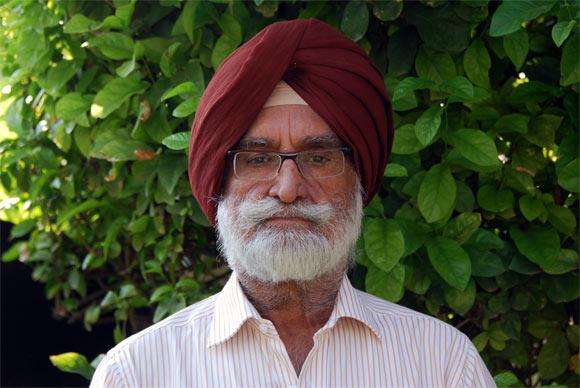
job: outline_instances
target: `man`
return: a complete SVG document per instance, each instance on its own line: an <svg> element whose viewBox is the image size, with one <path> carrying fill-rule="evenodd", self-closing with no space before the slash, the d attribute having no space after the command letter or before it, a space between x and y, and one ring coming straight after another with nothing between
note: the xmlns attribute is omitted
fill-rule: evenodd
<svg viewBox="0 0 580 388"><path fill-rule="evenodd" d="M234 52L217 71L201 101L192 130L189 166L191 189L211 222L217 225L221 250L234 272L221 293L189 307L118 344L99 365L91 386L132 387L231 387L359 387L494 386L494 382L468 337L439 320L382 300L354 289L345 275L359 234L363 207L378 190L393 139L392 113L382 78L365 53L350 40L323 23L313 20L299 20L272 24Z"/></svg>

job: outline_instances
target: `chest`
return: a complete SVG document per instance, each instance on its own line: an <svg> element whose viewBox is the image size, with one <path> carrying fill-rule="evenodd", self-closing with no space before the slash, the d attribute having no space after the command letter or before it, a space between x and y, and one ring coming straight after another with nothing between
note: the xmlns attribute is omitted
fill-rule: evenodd
<svg viewBox="0 0 580 388"><path fill-rule="evenodd" d="M145 371L148 383L136 381L139 386L194 387L325 387L362 386L367 387L445 385L443 375L430 375L433 370L442 369L422 353L418 345L405 341L404 337L387 341L378 340L367 328L354 322L345 321L339 323L331 330L316 333L312 339L310 349L305 341L292 341L288 347L276 332L252 324L242 327L234 337L220 344L204 349L177 345L170 357L163 361L167 367L163 373L152 370Z"/></svg>

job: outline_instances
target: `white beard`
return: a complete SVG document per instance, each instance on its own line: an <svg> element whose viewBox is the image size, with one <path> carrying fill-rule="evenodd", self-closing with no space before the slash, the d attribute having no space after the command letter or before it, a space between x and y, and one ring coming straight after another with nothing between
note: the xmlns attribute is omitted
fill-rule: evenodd
<svg viewBox="0 0 580 388"><path fill-rule="evenodd" d="M360 233L363 211L360 183L357 184L351 200L346 209L337 203L312 204L303 202L286 205L271 197L256 201L248 199L238 200L228 197L220 201L217 212L218 248L232 269L238 274L243 273L265 282L300 281L309 281L339 269L345 270L352 260L357 239ZM305 218L313 224L302 227L281 227L269 226L262 222L275 215L293 216Z"/></svg>

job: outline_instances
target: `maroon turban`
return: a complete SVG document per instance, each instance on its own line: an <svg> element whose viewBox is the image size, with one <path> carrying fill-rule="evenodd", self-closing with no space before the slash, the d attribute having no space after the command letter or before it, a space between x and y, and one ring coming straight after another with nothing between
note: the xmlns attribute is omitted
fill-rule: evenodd
<svg viewBox="0 0 580 388"><path fill-rule="evenodd" d="M381 183L393 140L393 121L391 104L385 88L382 76L365 52L349 38L321 21L299 19L271 24L233 52L219 67L205 91L198 107L191 132L188 173L192 191L211 224L215 224L217 204L216 200L221 194L225 170L226 154L243 136L252 124L280 79L286 81L352 150L354 163L366 193L364 200L366 206L378 190Z"/></svg>

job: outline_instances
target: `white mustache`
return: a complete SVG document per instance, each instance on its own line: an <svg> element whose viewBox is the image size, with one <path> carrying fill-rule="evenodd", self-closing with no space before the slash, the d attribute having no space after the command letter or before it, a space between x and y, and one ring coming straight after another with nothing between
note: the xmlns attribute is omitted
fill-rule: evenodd
<svg viewBox="0 0 580 388"><path fill-rule="evenodd" d="M313 223L320 225L325 225L330 223L335 213L334 207L331 203L316 204L301 202L289 204L284 204L273 198L268 197L260 200L251 200L247 199L242 201L239 206L239 210L240 221L244 222L246 228L254 227L271 218L276 217L293 217L302 218Z"/></svg>

